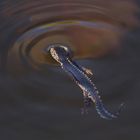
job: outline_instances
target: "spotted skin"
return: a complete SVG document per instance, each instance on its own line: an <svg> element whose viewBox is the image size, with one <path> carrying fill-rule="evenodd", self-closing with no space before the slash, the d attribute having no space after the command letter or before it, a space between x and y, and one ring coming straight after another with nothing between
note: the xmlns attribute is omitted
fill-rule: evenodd
<svg viewBox="0 0 140 140"><path fill-rule="evenodd" d="M90 70L80 66L73 60L72 59L71 50L68 50L70 49L66 47L61 45L62 44L53 44L55 45L50 45L47 51L49 51L52 57L60 64L62 69L68 73L74 80L78 86L82 89L84 98L84 107L82 112L84 113L85 111L87 114L87 108L91 106L91 100L95 105L95 109L96 107L97 112L101 118L107 119L110 120L114 118L117 118L119 114L122 107L122 103L118 111L115 113L114 114L108 111L102 102L102 101L98 93L98 91L94 84L89 77L89 74L92 75L92 73Z"/></svg>

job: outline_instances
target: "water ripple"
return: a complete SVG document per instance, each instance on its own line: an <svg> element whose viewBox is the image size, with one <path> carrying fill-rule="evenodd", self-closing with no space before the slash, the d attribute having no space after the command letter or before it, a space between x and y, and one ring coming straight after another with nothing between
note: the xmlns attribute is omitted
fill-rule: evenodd
<svg viewBox="0 0 140 140"><path fill-rule="evenodd" d="M76 59L91 58L99 58L113 52L117 51L120 46L120 41L125 32L132 28L136 26L138 22L136 16L134 15L137 11L137 7L131 2L120 1L116 1L104 2L103 0L97 1L74 0L70 0L66 2L62 0L49 1L43 0L36 1L32 0L21 0L23 1L15 0L14 1L8 0L0 2L0 16L1 20L0 29L0 70L7 74L13 75L17 75L22 77L22 81L27 87L28 95L31 87L33 87L32 92L33 92L35 87L38 87L38 91L43 88L42 86L44 82L44 88L47 84L51 86L51 80L56 81L57 74L54 76L54 71L47 68L51 65L47 64L55 64L51 57L43 50L49 45L55 43L59 43L70 47L74 52L74 56ZM62 83L67 80L64 75L56 82ZM39 72L42 76L37 76L35 72ZM20 86L17 84L20 87L24 89L22 83ZM57 72L60 74L62 74L59 70ZM49 73L46 77L46 73ZM45 74L45 79L44 79L43 79ZM28 89L29 84L29 91ZM46 91L48 90L44 89Z"/></svg>
<svg viewBox="0 0 140 140"><path fill-rule="evenodd" d="M1 47L1 67L8 70L16 71L28 68L33 68L37 70L41 70L44 69L46 63L54 63L50 56L49 56L43 52L43 48L47 47L47 45L54 43L61 43L71 47L75 53L75 58L88 58L92 57L96 58L106 54L113 50L119 46L119 40L126 29L122 26L122 22L123 22L117 14L119 14L119 10L114 10L111 8L111 4L108 5L102 2L86 2L82 1L57 2L54 3L50 1L46 2L45 0L33 2L34 1L29 2L25 0L23 1L4 1L0 4L1 12L0 14L3 21L0 26ZM128 16L135 18L132 16L136 8L135 9L133 5L128 7L124 13L132 13ZM18 68L11 67L16 64ZM125 24L131 23L126 20Z"/></svg>

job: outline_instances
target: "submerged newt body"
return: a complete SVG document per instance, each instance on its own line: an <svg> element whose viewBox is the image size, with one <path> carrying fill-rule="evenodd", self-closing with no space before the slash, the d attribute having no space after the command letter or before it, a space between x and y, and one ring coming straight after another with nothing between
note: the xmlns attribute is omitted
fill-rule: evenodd
<svg viewBox="0 0 140 140"><path fill-rule="evenodd" d="M92 75L92 73L90 70L80 66L73 60L72 61L71 54L71 50L70 50L66 47L59 44L54 44L49 46L48 50L53 58L61 65L62 69L66 71L74 80L78 86L82 89L84 97L85 108L86 107L88 107L93 101L95 104L95 105L97 112L100 116L101 117L105 119L110 119L117 118L119 114L120 109L114 114L108 111L105 107L101 100L99 94L98 96L98 91L97 89L89 77L89 74Z"/></svg>

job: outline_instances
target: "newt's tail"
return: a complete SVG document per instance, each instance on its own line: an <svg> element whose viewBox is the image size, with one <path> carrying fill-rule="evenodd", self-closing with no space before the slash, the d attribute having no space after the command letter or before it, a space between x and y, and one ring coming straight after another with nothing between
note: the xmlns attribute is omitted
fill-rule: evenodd
<svg viewBox="0 0 140 140"><path fill-rule="evenodd" d="M110 120L118 117L121 111L124 104L122 103L119 108L117 112L114 114L108 111L104 106L101 100L95 102L96 109L101 118L107 119Z"/></svg>

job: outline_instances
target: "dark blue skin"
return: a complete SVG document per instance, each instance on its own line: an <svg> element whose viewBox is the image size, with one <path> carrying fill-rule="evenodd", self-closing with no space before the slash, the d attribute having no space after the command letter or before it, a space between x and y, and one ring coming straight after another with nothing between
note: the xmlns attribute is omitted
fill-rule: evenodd
<svg viewBox="0 0 140 140"><path fill-rule="evenodd" d="M52 56L56 61L60 63L61 67L72 77L78 86L82 89L84 97L84 101L85 105L86 108L90 106L92 101L93 103L94 101L96 109L101 118L107 119L109 120L115 118L117 118L119 114L120 110L120 109L114 114L113 114L106 109L101 100L97 90L95 86L91 80L90 79L85 69L77 64L76 62L71 59L72 55L71 50L68 48L59 44L54 44L49 46L48 50ZM84 111L86 111L85 109Z"/></svg>

